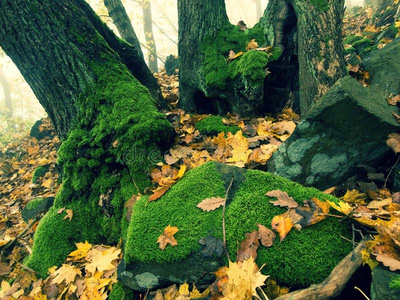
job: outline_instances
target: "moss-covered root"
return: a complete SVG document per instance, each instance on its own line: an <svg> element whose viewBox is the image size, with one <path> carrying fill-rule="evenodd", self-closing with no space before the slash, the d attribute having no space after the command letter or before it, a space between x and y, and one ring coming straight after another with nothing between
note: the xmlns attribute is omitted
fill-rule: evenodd
<svg viewBox="0 0 400 300"><path fill-rule="evenodd" d="M240 130L241 129L237 126L228 126L224 124L222 120L223 118L219 116L210 116L203 119L196 123L196 128L201 134L212 135L217 135L221 132L227 133L230 132L234 134Z"/></svg>
<svg viewBox="0 0 400 300"><path fill-rule="evenodd" d="M133 299L134 295L132 291L121 283L118 283L114 285L112 290L108 298L110 300L129 300Z"/></svg>
<svg viewBox="0 0 400 300"><path fill-rule="evenodd" d="M278 189L285 191L300 204L305 200L315 197L321 200L337 201L337 199L312 188L307 188L283 178L268 173L255 170L245 170L222 165L214 162L209 162L191 171L177 183L158 201L147 203L147 197L142 197L135 205L129 228L125 252L125 258L128 263L178 262L200 248L199 240L210 235L222 239L222 209L205 213L195 206L205 198L219 196L223 197L232 177L235 178L226 209L226 237L230 257L236 257L237 243L244 239L246 233L257 230L257 224L262 224L269 227L274 216L284 213L286 209L273 206L265 195L268 191ZM318 224L305 228L300 231L292 230L282 244L277 239L271 248L259 247L257 262L260 266L266 263L263 272L272 276L282 284L303 287L319 282L326 278L339 261L351 251L352 245L341 237L351 235L348 226L339 222L334 218L328 218ZM158 248L157 239L160 234L159 230L169 225L180 228L175 237L179 244L174 247L167 247L162 251Z"/></svg>

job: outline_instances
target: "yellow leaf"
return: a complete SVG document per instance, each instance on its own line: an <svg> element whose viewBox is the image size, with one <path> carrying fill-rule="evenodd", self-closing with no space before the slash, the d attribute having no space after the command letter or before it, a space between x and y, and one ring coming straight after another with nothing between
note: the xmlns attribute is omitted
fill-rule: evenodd
<svg viewBox="0 0 400 300"><path fill-rule="evenodd" d="M271 225L272 229L278 232L280 237L280 241L282 242L290 231L292 229L293 225L292 219L289 217L287 217L288 213L284 213L284 214L276 216L272 219Z"/></svg>
<svg viewBox="0 0 400 300"><path fill-rule="evenodd" d="M67 209L65 210L66 214L63 219L63 220L68 219L71 221L71 220L73 216L73 211L71 209Z"/></svg>
<svg viewBox="0 0 400 300"><path fill-rule="evenodd" d="M328 203L331 207L344 214L347 215L353 210L353 207L351 206L347 203L343 201L339 201L339 203L337 204L331 201L327 200Z"/></svg>
<svg viewBox="0 0 400 300"><path fill-rule="evenodd" d="M72 252L67 256L71 257L67 260L77 261L82 259L85 258L89 250L91 249L92 245L86 241L84 242L86 243L76 243L77 250L76 250Z"/></svg>
<svg viewBox="0 0 400 300"><path fill-rule="evenodd" d="M190 299L194 299L205 298L211 293L210 288L208 288L201 293L196 287L193 283L193 288L189 295Z"/></svg>
<svg viewBox="0 0 400 300"><path fill-rule="evenodd" d="M157 240L157 243L159 243L159 248L162 250L164 250L167 245L169 244L172 246L174 246L179 245L174 237L174 233L175 234L180 230L176 227L172 227L169 225L164 229L163 234L160 235Z"/></svg>
<svg viewBox="0 0 400 300"><path fill-rule="evenodd" d="M76 275L82 275L80 269L74 266L63 264L61 267L52 274L53 278L53 279L52 283L57 284L61 284L64 280L67 285L75 280Z"/></svg>
<svg viewBox="0 0 400 300"><path fill-rule="evenodd" d="M356 189L352 190L347 190L346 194L341 198L346 202L358 204L365 204L366 194L362 193L360 193Z"/></svg>
<svg viewBox="0 0 400 300"><path fill-rule="evenodd" d="M110 248L104 251L103 251L96 249L92 249L91 252L91 261L85 267L87 271L93 274L95 274L96 269L97 270L101 272L102 272L116 268L116 265L113 264L114 261L119 259L119 256L121 252L121 249L118 249L114 247L110 247Z"/></svg>
<svg viewBox="0 0 400 300"><path fill-rule="evenodd" d="M253 39L249 42L248 43L246 48L246 52L247 51L258 48L259 46L255 39Z"/></svg>
<svg viewBox="0 0 400 300"><path fill-rule="evenodd" d="M189 296L189 286L185 281L185 283L180 285L178 292L179 292L179 295Z"/></svg>

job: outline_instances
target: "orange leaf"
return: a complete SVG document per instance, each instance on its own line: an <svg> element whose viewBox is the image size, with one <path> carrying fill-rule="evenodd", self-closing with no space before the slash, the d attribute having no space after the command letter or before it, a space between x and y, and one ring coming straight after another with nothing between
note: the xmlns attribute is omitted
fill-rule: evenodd
<svg viewBox="0 0 400 300"><path fill-rule="evenodd" d="M158 199L163 195L169 190L171 186L163 186L165 187L160 187L148 198L148 202L154 201Z"/></svg>
<svg viewBox="0 0 400 300"><path fill-rule="evenodd" d="M273 218L271 223L272 229L278 232L280 237L280 241L282 242L290 231L292 229L293 225L291 218L287 217L287 213L284 213L284 214L276 216Z"/></svg>
<svg viewBox="0 0 400 300"><path fill-rule="evenodd" d="M176 227L172 227L169 225L164 229L163 234L160 235L157 240L157 243L159 243L159 248L162 250L164 250L167 245L170 244L171 246L175 246L178 245L177 240L172 236L180 230Z"/></svg>
<svg viewBox="0 0 400 300"><path fill-rule="evenodd" d="M266 247L270 247L272 246L276 236L274 232L263 225L259 224L257 224L258 228L258 230L262 245Z"/></svg>

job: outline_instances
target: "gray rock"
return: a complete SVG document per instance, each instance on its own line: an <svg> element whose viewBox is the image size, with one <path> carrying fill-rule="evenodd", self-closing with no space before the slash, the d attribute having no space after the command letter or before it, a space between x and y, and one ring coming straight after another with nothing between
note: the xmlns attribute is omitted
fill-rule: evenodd
<svg viewBox="0 0 400 300"><path fill-rule="evenodd" d="M362 65L365 70L369 72L371 80L370 89L381 94L385 97L389 97L391 94L395 95L400 94L400 38L398 38L380 50L375 52L368 58L363 61Z"/></svg>
<svg viewBox="0 0 400 300"><path fill-rule="evenodd" d="M400 289L390 288L390 283L395 276L399 276L400 272L391 272L388 268L378 265L372 272L371 295L371 300L396 300L400 299Z"/></svg>
<svg viewBox="0 0 400 300"><path fill-rule="evenodd" d="M366 164L377 167L389 150L385 142L389 134L398 130L400 126L391 115L397 108L389 106L384 98L368 89L363 87L353 78L347 76L336 83L319 101L310 112L306 119L299 124L291 137L282 144L269 163L269 170L279 175L308 186L324 189L343 182L349 177L357 173L357 165Z"/></svg>
<svg viewBox="0 0 400 300"><path fill-rule="evenodd" d="M49 210L52 206L54 202L54 197L48 197L44 198L37 198L30 201L25 207L22 211L22 216L24 221L27 222L33 219L43 213Z"/></svg>

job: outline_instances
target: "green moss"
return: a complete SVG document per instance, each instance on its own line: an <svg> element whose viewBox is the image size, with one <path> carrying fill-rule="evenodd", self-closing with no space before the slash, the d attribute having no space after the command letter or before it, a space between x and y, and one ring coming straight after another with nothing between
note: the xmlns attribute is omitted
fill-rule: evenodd
<svg viewBox="0 0 400 300"><path fill-rule="evenodd" d="M350 45L357 41L364 39L362 38L364 37L354 35L350 35L346 37L344 41L344 44L346 44Z"/></svg>
<svg viewBox="0 0 400 300"><path fill-rule="evenodd" d="M354 47L350 47L346 49L345 48L345 53L346 55L349 54L356 52L356 49Z"/></svg>
<svg viewBox="0 0 400 300"><path fill-rule="evenodd" d="M134 296L132 291L121 283L119 281L118 283L113 285L113 288L108 298L110 300L128 300L133 299Z"/></svg>
<svg viewBox="0 0 400 300"><path fill-rule="evenodd" d="M58 151L58 162L64 167L63 185L55 200L54 206L41 221L35 234L33 252L27 263L28 266L45 276L48 268L63 262L67 254L75 248L74 242L106 243L110 245L119 241L128 226L124 213L124 203L135 193L139 192L136 185L141 191L149 185L148 173L156 153L160 153L160 145L171 140L173 129L164 116L158 111L148 90L137 81L100 36L96 32L87 34L87 38L77 37L77 43L83 43L79 47L90 53L87 63L93 75L94 81L79 98L78 105L79 110L75 125ZM71 221L63 219L65 213L60 214L56 212L61 208L72 209L73 217Z"/></svg>
<svg viewBox="0 0 400 300"><path fill-rule="evenodd" d="M225 186L217 169L217 164L212 161L193 170L177 183L158 201L148 203L145 196L135 205L131 222L128 231L128 235L125 251L125 259L129 262L141 261L146 262L154 261L159 262L176 261L185 257L200 246L198 242L202 237L210 235L222 238L222 209L206 213L195 206L204 199L213 196L224 196ZM293 286L307 286L312 283L317 283L326 278L338 262L351 251L352 245L340 236L345 236L349 237L351 233L347 226L339 222L334 218L329 218L317 224L304 229L300 232L293 230L281 244L277 239L272 248L259 248L257 261L259 265L266 264L263 272L271 275L283 284ZM245 234L257 229L257 223L270 227L271 221L274 216L285 212L284 208L276 207L269 203L270 198L264 196L267 191L275 189L280 189L286 192L301 204L304 200L314 197L324 200L329 199L333 201L338 201L333 197L322 193L315 189L307 188L280 177L260 171L248 170L245 176L245 180L237 191L233 200L228 202L226 213L226 233L228 249L231 257L236 257L237 243L245 239ZM161 232L167 225L176 226L179 230L175 236L178 242L176 247L166 247L163 251L158 248L157 239Z"/></svg>
<svg viewBox="0 0 400 300"><path fill-rule="evenodd" d="M44 199L42 198L37 198L35 199L34 199L28 202L27 206L26 204L26 209L31 210L36 208L40 206Z"/></svg>
<svg viewBox="0 0 400 300"><path fill-rule="evenodd" d="M309 0L312 5L316 7L318 11L319 11L323 12L328 10L329 6L329 1L327 0Z"/></svg>
<svg viewBox="0 0 400 300"><path fill-rule="evenodd" d="M243 76L253 83L259 83L263 81L266 75L265 70L268 62L275 60L280 56L280 51L277 47L271 53L267 53L259 51L251 51L236 59L231 62L226 62L231 50L237 53L246 51L247 44L254 38L261 48L266 42L265 37L261 27L258 23L254 28L243 31L237 26L229 24L220 30L214 38L206 38L202 45L202 49L204 57L202 68L202 72L204 75L206 87L218 88L224 90L230 79L234 79L238 76Z"/></svg>
<svg viewBox="0 0 400 300"><path fill-rule="evenodd" d="M352 44L352 48L353 47L359 52L360 52L364 49L372 45L372 43L371 39L367 38L362 38L364 39L358 40Z"/></svg>
<svg viewBox="0 0 400 300"><path fill-rule="evenodd" d="M203 119L196 123L196 129L198 129L199 130L201 134L212 135L217 135L221 132L226 132L224 133L231 132L233 135L241 129L237 126L228 126L224 124L222 120L223 118L219 116L210 116Z"/></svg>
<svg viewBox="0 0 400 300"><path fill-rule="evenodd" d="M32 177L32 182L35 183L36 183L38 179L44 175L45 175L45 174L48 170L48 165L44 166L40 166L37 168L35 170Z"/></svg>
<svg viewBox="0 0 400 300"><path fill-rule="evenodd" d="M390 288L396 289L400 289L400 275L396 275L392 280L390 283Z"/></svg>

